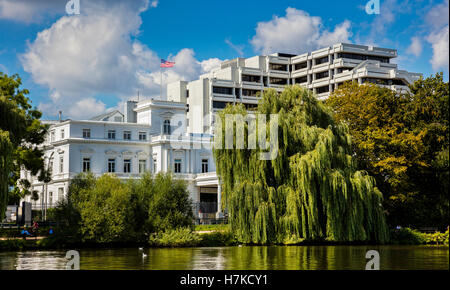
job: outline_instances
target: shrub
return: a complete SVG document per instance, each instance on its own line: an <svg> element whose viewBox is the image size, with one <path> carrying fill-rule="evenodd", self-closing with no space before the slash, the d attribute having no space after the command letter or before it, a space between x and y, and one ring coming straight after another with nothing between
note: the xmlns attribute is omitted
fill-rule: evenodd
<svg viewBox="0 0 450 290"><path fill-rule="evenodd" d="M416 230L408 228L402 228L400 229L396 229L391 231L391 243L396 244L421 245L419 244L440 245L449 245L449 229L444 233L439 232L431 233L422 233Z"/></svg>
<svg viewBox="0 0 450 290"><path fill-rule="evenodd" d="M169 247L186 247L195 246L199 245L201 239L199 235L193 232L191 228L178 228L176 229L170 229L160 233L152 235L149 240L149 244L152 246Z"/></svg>

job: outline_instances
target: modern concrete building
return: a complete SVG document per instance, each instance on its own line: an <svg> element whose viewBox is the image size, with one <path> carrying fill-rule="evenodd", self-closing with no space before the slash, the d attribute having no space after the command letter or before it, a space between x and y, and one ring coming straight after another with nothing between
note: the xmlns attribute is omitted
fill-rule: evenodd
<svg viewBox="0 0 450 290"><path fill-rule="evenodd" d="M272 88L278 91L282 91L285 85L298 84L314 91L320 99L328 97L338 86L347 81L357 81L361 84L367 82L375 83L399 91L409 90L407 85L420 78L421 74L413 73L398 69L396 64L391 63L392 58L397 57L397 50L342 43L338 44L308 53L297 55L279 53L263 56L256 56L248 58L238 58L223 62L220 67L209 73L203 75L197 80L189 82L180 81L169 84L167 88L167 99L174 101L186 103L189 107L188 116L188 132L193 133L209 132L213 134L214 113L224 108L227 103L241 102L248 108L255 107L263 91L268 88Z"/></svg>

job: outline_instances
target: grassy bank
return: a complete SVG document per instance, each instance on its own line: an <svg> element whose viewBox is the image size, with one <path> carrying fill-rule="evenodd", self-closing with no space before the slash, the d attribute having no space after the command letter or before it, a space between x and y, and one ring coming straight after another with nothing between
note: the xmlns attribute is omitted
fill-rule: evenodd
<svg viewBox="0 0 450 290"><path fill-rule="evenodd" d="M38 240L30 239L26 240L14 238L7 240L0 240L0 251L10 251L40 249L90 248L121 248L139 246L162 247L200 247L223 246L234 246L240 244L232 233L229 227L225 225L213 225L211 226L196 226L194 231L188 228L181 228L151 235L147 243L104 243L82 242L70 242L70 238L54 236L45 238ZM398 245L449 245L449 231L432 233L422 233L416 230L406 228L391 230L391 239L389 244ZM339 243L331 241L314 241L294 239L284 241L283 245L350 245L361 244L357 242L347 243Z"/></svg>

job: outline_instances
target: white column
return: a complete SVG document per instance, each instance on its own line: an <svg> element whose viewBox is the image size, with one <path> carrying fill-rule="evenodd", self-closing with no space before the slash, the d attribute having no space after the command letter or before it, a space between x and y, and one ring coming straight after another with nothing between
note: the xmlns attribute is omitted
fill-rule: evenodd
<svg viewBox="0 0 450 290"><path fill-rule="evenodd" d="M218 184L217 191L217 209L216 218L222 218L223 216L221 205L221 186L222 185Z"/></svg>

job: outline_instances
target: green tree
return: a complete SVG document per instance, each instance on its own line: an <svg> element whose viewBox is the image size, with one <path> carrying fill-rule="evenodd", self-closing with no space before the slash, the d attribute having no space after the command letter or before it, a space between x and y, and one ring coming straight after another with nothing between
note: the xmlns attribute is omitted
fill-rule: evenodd
<svg viewBox="0 0 450 290"><path fill-rule="evenodd" d="M357 170L356 161L352 156L351 139L346 125L334 121L331 112L322 104L316 100L316 96L308 90L297 86L288 87L279 95L273 90L269 90L264 93L256 112L267 116L267 121L270 114L278 114L278 154L276 158L268 161L259 159L259 153L265 151L258 147L256 150L244 149L234 150L214 148L214 154L219 178L222 185L223 205L228 211L232 230L240 241L246 243L270 243L299 241L303 239L325 239L337 241L364 241L385 242L389 239L382 206L382 195L375 186L374 179L365 172ZM247 114L243 105L227 106L219 115L225 125L225 114ZM259 131L249 132L249 125L245 123L245 132L258 135ZM222 144L224 144L226 126L222 126ZM248 148L248 136L243 147Z"/></svg>
<svg viewBox="0 0 450 290"><path fill-rule="evenodd" d="M114 175L106 174L97 178L91 173L87 174L81 173L72 180L69 189L67 199L58 205L54 214L59 226L57 232L62 235L71 236L74 241L85 241L99 243L124 242L147 242L150 234L180 227L191 227L193 222L193 213L185 181L173 179L170 173L153 176L149 173L144 173L140 179L123 181Z"/></svg>
<svg viewBox="0 0 450 290"><path fill-rule="evenodd" d="M20 180L20 169L23 168L30 171L33 175L39 175L40 180L48 179L48 174L45 172L43 164L43 151L37 146L43 142L48 128L40 122L41 112L31 106L31 101L27 96L30 92L25 89L20 89L21 83L21 78L17 75L9 76L0 72L0 216L4 215L5 209L9 199L16 202L26 194L30 194L29 189L30 184L25 180ZM10 192L11 187L14 189Z"/></svg>
<svg viewBox="0 0 450 290"><path fill-rule="evenodd" d="M388 221L393 225L436 226L445 227L448 223L448 181L444 181L448 175L448 83L443 82L442 73L425 79L421 79L410 86L411 93L399 94L389 89L370 84L359 85L355 83L348 83L336 90L326 102L334 110L336 120L347 123L354 142L353 150L360 166L376 178L378 186L385 195L385 206L389 214Z"/></svg>

